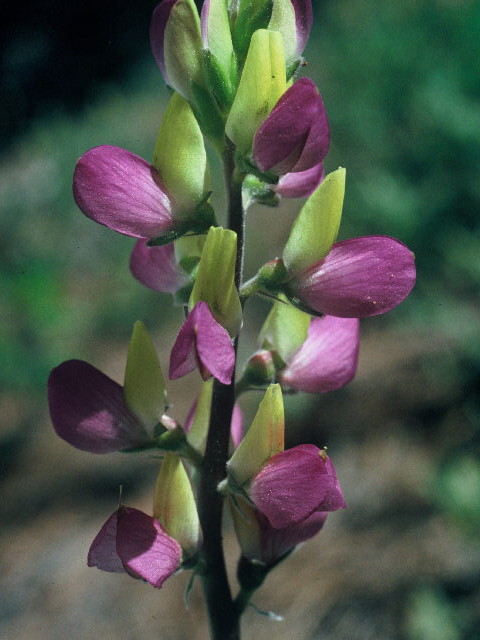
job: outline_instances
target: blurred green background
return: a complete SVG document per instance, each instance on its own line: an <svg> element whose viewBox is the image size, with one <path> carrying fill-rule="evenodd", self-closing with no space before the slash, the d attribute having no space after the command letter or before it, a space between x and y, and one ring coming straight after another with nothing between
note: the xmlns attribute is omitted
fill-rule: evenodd
<svg viewBox="0 0 480 640"><path fill-rule="evenodd" d="M286 615L283 627L248 613L244 637L269 637L272 632L294 639L474 640L480 637L480 395L480 225L480 4L472 0L330 1L314 3L314 29L306 51L308 73L320 88L329 116L333 144L326 162L327 172L345 165L348 179L340 238L371 234L391 234L406 243L417 255L418 284L409 299L389 315L364 321L358 378L346 389L320 397L299 396L287 399L289 444L308 441L329 446L350 508L330 517L325 531L274 572L271 585L260 590L256 603ZM117 487L123 482L132 498L148 507L157 460L138 461L118 454L105 459L74 451L54 437L46 412L46 381L51 367L71 357L85 359L121 381L129 334L134 321L142 318L156 338L164 369L182 315L168 297L145 290L129 275L128 258L133 242L82 217L72 200L71 181L76 160L88 147L114 143L149 159L168 96L148 48L148 22L155 2L89 2L71 6L54 1L1 8L0 169L0 504L1 540L7 562L1 577L0 629L7 638L119 637L205 638L200 592L194 591L190 614L182 613L182 582L159 593L124 578L86 570L84 558L92 537L115 506ZM246 276L279 251L300 203L290 200L275 210L259 208L249 213ZM182 421L198 381L192 374L185 383L171 384L175 416ZM249 354L268 304L258 300L247 310L251 328L242 339L242 358ZM258 397L245 401L245 415L251 416ZM214 186L222 187L215 159Z"/></svg>

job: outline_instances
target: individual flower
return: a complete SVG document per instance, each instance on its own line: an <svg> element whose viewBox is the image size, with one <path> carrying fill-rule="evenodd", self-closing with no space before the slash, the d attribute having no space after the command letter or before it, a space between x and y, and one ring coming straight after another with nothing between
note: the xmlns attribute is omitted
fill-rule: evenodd
<svg viewBox="0 0 480 640"><path fill-rule="evenodd" d="M286 61L287 66L290 66L299 60L306 46L310 33L313 21L312 5L311 0L273 0L273 8L271 17L268 28L280 31L284 37Z"/></svg>
<svg viewBox="0 0 480 640"><path fill-rule="evenodd" d="M125 235L141 238L151 238L164 235L175 230L179 225L175 202L165 187L157 170L150 164L135 154L118 147L106 145L92 148L82 156L76 165L73 182L73 192L76 203L85 215L99 223Z"/></svg>
<svg viewBox="0 0 480 640"><path fill-rule="evenodd" d="M106 521L93 541L89 551L87 564L109 572L126 572L135 577L144 579L155 587L160 588L165 580L177 570L181 564L182 550L178 542L167 534L159 523L157 519L133 508L121 506Z"/></svg>
<svg viewBox="0 0 480 640"><path fill-rule="evenodd" d="M235 352L228 332L214 318L207 303L202 301L197 303L188 316L181 328L171 352L169 375L170 379L176 379L189 373L197 367L205 381L212 375L224 384L230 384L235 364Z"/></svg>
<svg viewBox="0 0 480 640"><path fill-rule="evenodd" d="M379 315L390 310L402 302L414 287L416 274L413 254L402 242L387 236L367 236L343 241L335 244L324 258L295 274L281 286L282 290L293 303L313 312L347 318L355 318Z"/></svg>
<svg viewBox="0 0 480 640"><path fill-rule="evenodd" d="M79 449L100 454L152 445L153 441L148 434L158 423L166 407L166 392L162 373L153 343L143 323L136 321L130 340L123 387L88 363L77 360L66 361L51 371L48 383L48 397L51 419L55 430L60 437Z"/></svg>
<svg viewBox="0 0 480 640"><path fill-rule="evenodd" d="M252 156L255 163L263 173L269 172L279 176L290 173L303 172L315 168L318 175L320 165L329 150L330 136L327 115L319 92L314 83L308 78L300 78L281 96L268 116L259 127L254 136Z"/></svg>
<svg viewBox="0 0 480 640"><path fill-rule="evenodd" d="M244 557L250 560L264 565L268 568L273 566L287 554L300 544L315 536L322 528L326 520L328 512L315 511L302 522L281 528L274 528L264 514L252 506L245 500L237 496L234 503L230 498L230 505L236 534Z"/></svg>
<svg viewBox="0 0 480 640"><path fill-rule="evenodd" d="M314 393L321 393L336 390L346 385L351 381L355 374L358 362L359 344L359 320L355 318L340 318L332 316L324 316L312 319L309 325L307 338L289 360L284 368L278 372L277 377L282 386L293 390Z"/></svg>
<svg viewBox="0 0 480 640"><path fill-rule="evenodd" d="M48 398L51 420L57 435L78 449L94 453L103 454L126 449L147 446L151 441L143 423L127 406L122 387L100 371L86 362L78 360L70 360L53 369L48 380Z"/></svg>
<svg viewBox="0 0 480 640"><path fill-rule="evenodd" d="M343 496L333 464L324 451L313 445L298 446L279 453L270 458L244 488L249 498L266 517L273 528L283 528L303 521L315 511L324 512L345 508Z"/></svg>

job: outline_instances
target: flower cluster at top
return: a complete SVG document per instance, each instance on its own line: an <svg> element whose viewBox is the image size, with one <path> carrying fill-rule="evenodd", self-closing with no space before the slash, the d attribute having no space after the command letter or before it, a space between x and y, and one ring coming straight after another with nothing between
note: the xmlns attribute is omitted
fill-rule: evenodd
<svg viewBox="0 0 480 640"><path fill-rule="evenodd" d="M151 163L126 150L112 146L98 146L83 154L75 169L73 188L75 202L86 216L115 231L137 239L129 262L133 276L149 289L172 294L187 314L170 354L169 375L171 381L198 369L202 384L183 426L167 414L165 383L153 344L142 322L135 325L129 349L123 387L86 362L71 359L52 370L48 387L51 417L56 433L75 447L98 454L155 449L164 453L154 493L152 516L121 504L104 524L89 550L88 564L107 571L126 572L159 587L177 568L198 568L202 555L202 530L197 511L195 479L202 469L210 420L214 380L223 385L235 384L236 340L243 324L243 306L252 295L264 295L275 300L260 332L257 345L236 384L237 395L254 388L265 391L250 428L244 430L241 409L235 404L231 425L231 452L219 490L230 505L243 557L270 570L296 546L320 531L329 512L346 507L332 462L324 450L308 444L285 450L282 390L324 393L344 386L354 377L359 357L359 318L385 313L406 299L416 280L413 254L395 238L378 235L337 241L345 189L345 171L342 167L325 176L324 163L331 137L326 111L317 87L308 77L298 77L312 23L311 0L205 0L200 17L193 0L164 0L153 13L150 29L151 52L172 94L158 133ZM253 202L273 206L282 198L307 198L294 222L281 256L265 262L248 282L239 281L237 233L219 225L212 204L205 138L232 164L231 183L240 193L244 212Z"/></svg>

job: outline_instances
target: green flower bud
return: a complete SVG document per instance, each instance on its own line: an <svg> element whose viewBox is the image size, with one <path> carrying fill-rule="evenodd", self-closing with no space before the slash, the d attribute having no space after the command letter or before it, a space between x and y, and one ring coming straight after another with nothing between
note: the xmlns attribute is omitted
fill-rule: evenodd
<svg viewBox="0 0 480 640"><path fill-rule="evenodd" d="M161 124L153 155L153 165L158 171L166 188L174 198L181 209L187 213L192 211L203 198L209 186L209 170L202 132L188 102L177 93L174 93L170 100Z"/></svg>
<svg viewBox="0 0 480 640"><path fill-rule="evenodd" d="M153 504L153 514L164 528L167 534L174 538L181 546L187 558L193 556L200 546L202 535L195 500L190 482L180 457L172 453L166 453L162 462L155 486Z"/></svg>
<svg viewBox="0 0 480 640"><path fill-rule="evenodd" d="M242 309L234 279L237 254L237 237L235 232L218 227L211 227L208 233L198 269L195 283L190 297L189 306L190 311L200 300L208 303L211 312L217 321L229 332L232 337L238 334L242 325Z"/></svg>
<svg viewBox="0 0 480 640"><path fill-rule="evenodd" d="M159 422L166 406L166 389L158 358L152 341L143 323L138 320L134 325L129 347L126 366L123 392L125 402L130 410L138 417L147 428L151 428Z"/></svg>
<svg viewBox="0 0 480 640"><path fill-rule="evenodd" d="M345 188L345 169L340 168L327 176L324 180L308 199L294 222L283 253L283 261L290 276L303 270L325 257L329 252L337 237L341 218Z"/></svg>
<svg viewBox="0 0 480 640"><path fill-rule="evenodd" d="M225 128L226 133L242 153L247 153L251 150L254 134L273 108L280 97L286 91L286 76L285 61L282 35L278 32L260 29L253 34L237 92Z"/></svg>

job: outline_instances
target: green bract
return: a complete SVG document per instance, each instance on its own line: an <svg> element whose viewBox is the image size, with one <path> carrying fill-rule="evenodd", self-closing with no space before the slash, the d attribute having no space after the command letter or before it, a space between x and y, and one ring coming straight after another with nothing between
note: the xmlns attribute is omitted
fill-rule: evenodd
<svg viewBox="0 0 480 640"><path fill-rule="evenodd" d="M268 388L264 397L260 404L252 424L240 444L227 464L227 468L237 485L241 486L256 474L265 462L274 455L284 450L284 409L281 388L279 384L272 384Z"/></svg>
<svg viewBox="0 0 480 640"><path fill-rule="evenodd" d="M151 339L143 323L138 320L134 325L129 347L126 366L123 391L125 402L130 410L139 418L146 427L151 428L158 423L165 409L166 403L166 393L164 381L157 355Z"/></svg>
<svg viewBox="0 0 480 640"><path fill-rule="evenodd" d="M328 254L337 237L342 211L345 187L345 169L341 168L329 174L309 198L302 208L293 225L283 253L283 261L290 275L297 273L317 262Z"/></svg>
<svg viewBox="0 0 480 640"><path fill-rule="evenodd" d="M275 350L285 363L289 361L292 355L296 352L306 339L311 318L311 316L287 303L281 302L275 303L266 319L260 332L258 341L259 347L269 350Z"/></svg>
<svg viewBox="0 0 480 640"><path fill-rule="evenodd" d="M242 153L249 153L254 135L286 89L286 74L283 37L279 32L260 29L253 34L237 92L225 128L225 132Z"/></svg>
<svg viewBox="0 0 480 640"><path fill-rule="evenodd" d="M164 184L179 206L181 210L187 213L192 211L202 199L208 187L209 175L207 158L202 133L190 105L178 93L174 93L171 98L161 124L153 155L153 166L158 170Z"/></svg>
<svg viewBox="0 0 480 640"><path fill-rule="evenodd" d="M153 502L153 514L164 528L167 534L174 538L181 546L187 558L195 554L201 542L201 532L195 500L190 482L180 457L172 453L166 453L162 462L155 486Z"/></svg>
<svg viewBox="0 0 480 640"><path fill-rule="evenodd" d="M237 335L242 325L242 309L235 283L235 267L237 256L237 237L235 232L219 227L210 227L202 254L195 283L189 301L189 311L200 301L204 301L208 303L211 312L217 321L233 336Z"/></svg>

